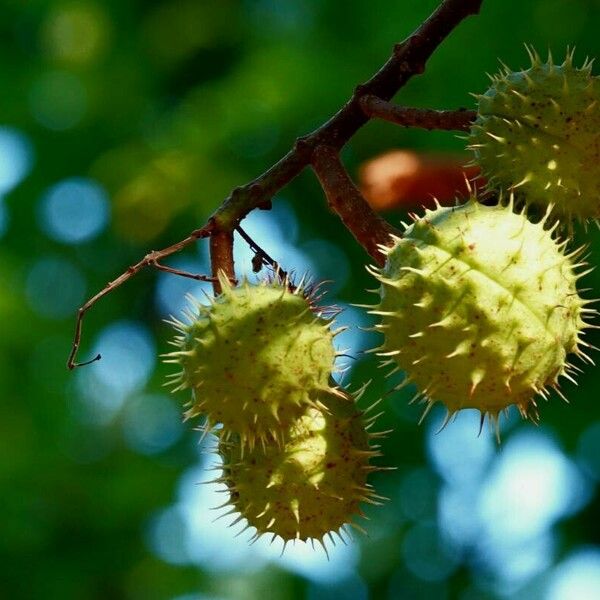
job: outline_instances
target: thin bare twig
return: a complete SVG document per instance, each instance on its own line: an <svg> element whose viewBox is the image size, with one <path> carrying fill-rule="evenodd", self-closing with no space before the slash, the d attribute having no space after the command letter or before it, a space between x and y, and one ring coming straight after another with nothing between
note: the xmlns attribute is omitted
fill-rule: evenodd
<svg viewBox="0 0 600 600"><path fill-rule="evenodd" d="M280 281L288 281L288 274L286 271L282 270L278 262L274 259L246 233L244 229L239 224L236 228L236 230L255 254L255 256L260 262L254 266L256 271L261 270L256 268L258 266L266 265L271 267L274 271L275 275L279 277Z"/></svg>
<svg viewBox="0 0 600 600"><path fill-rule="evenodd" d="M386 246L391 245L390 234L401 235L391 225L373 211L354 184L340 160L338 150L325 146L320 146L315 152L312 166L326 195L329 205L340 217L345 226L378 264L383 264L385 258L378 247L382 245Z"/></svg>
<svg viewBox="0 0 600 600"><path fill-rule="evenodd" d="M200 274L197 274L163 265L157 262L154 262L150 265L158 270L186 278L198 281L211 283L215 284L218 280L214 277ZM233 285L237 284L237 280L232 280Z"/></svg>
<svg viewBox="0 0 600 600"><path fill-rule="evenodd" d="M164 249L157 251L152 251L137 263L129 267L127 270L114 280L108 283L102 290L92 297L78 310L73 344L68 358L67 365L68 369L73 369L79 366L83 366L100 359L101 355L99 354L92 359L82 362L76 362L76 356L80 345L82 332L83 319L87 311L102 298L126 282L142 270L149 266L156 266L162 259L176 253L197 240L211 235L212 227L212 221L209 221L203 228L195 230L186 238Z"/></svg>
<svg viewBox="0 0 600 600"><path fill-rule="evenodd" d="M475 111L467 110L463 108L454 111L446 110L442 111L438 110L413 108L396 105L372 95L365 95L360 100L360 106L367 116L384 120L405 127L416 127L431 130L447 130L468 131L477 115Z"/></svg>
<svg viewBox="0 0 600 600"><path fill-rule="evenodd" d="M83 316L100 299L127 281L145 267L179 251L199 238L211 237L211 261L213 278L222 270L230 279L235 279L233 264L233 237L231 233L248 213L257 208L268 209L274 195L309 165L316 149L322 145L337 150L341 149L370 118L361 108L360 99L366 95L372 95L388 101L414 75L423 73L427 60L444 39L467 17L478 13L483 0L442 0L437 9L403 42L395 46L392 55L379 71L367 82L356 87L353 94L340 110L319 128L308 135L297 139L292 149L282 158L261 175L246 185L233 190L216 211L205 226L194 231L183 240L162 250L152 252L122 274L84 304L78 311L73 344L67 363L70 370L79 365L75 360L80 345ZM216 294L220 291L218 280L214 285Z"/></svg>

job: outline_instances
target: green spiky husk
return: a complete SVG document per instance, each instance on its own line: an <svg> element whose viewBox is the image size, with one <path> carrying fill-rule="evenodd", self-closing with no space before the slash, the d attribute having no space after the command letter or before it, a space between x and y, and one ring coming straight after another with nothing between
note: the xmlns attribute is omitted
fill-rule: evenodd
<svg viewBox="0 0 600 600"><path fill-rule="evenodd" d="M319 406L318 396L330 388L329 383L335 360L331 322L314 313L310 298L305 297L300 287L291 292L288 286L273 282L251 285L246 282L238 287L233 287L222 278L223 292L208 306L197 303L189 324L175 323L181 334L174 339L178 350L166 356L170 361L182 365L182 371L173 377L176 389L191 388L193 397L185 416L189 418L201 414L206 415L209 428L216 423L223 423L224 431L234 433L246 444L276 440L309 406Z"/></svg>
<svg viewBox="0 0 600 600"><path fill-rule="evenodd" d="M524 416L535 416L535 394L545 395L547 386L556 387L559 375L569 376L568 354L581 354L583 315L589 311L577 292L575 266L571 259L579 253L564 254L565 243L558 244L544 227L545 220L533 224L522 214L513 213L512 205L487 207L472 200L463 206L426 211L387 252L385 268L373 272L381 282L381 303L373 312L381 316L380 328L384 335L384 344L379 350L387 359L396 363L418 387L429 407L436 401L444 402L450 414L462 408L476 408L495 419L501 410L514 403Z"/></svg>
<svg viewBox="0 0 600 600"><path fill-rule="evenodd" d="M235 436L220 442L220 452L224 458L223 477L218 480L226 484L230 493L230 513L240 513L234 524L245 518L248 526L256 529L255 538L267 533L287 541L292 539L321 541L325 535L337 532L346 524L358 527L351 519L360 512L360 502L378 503L372 489L367 483L368 472L379 468L368 465L370 458L380 454L369 446L370 435L367 430L372 421L366 420L351 397L339 392L320 396L325 409L310 407L284 434L280 445L272 444L247 451Z"/></svg>
<svg viewBox="0 0 600 600"><path fill-rule="evenodd" d="M550 56L547 63L542 63L536 53L530 49L532 65L528 70L513 72L507 68L492 79L492 84L485 94L478 96L478 116L472 127L469 138L470 148L475 152L475 159L492 188L514 190L527 204L540 207L543 213L549 205L553 205L556 216L570 224L572 219L583 220L600 217L600 79L591 75L591 62L577 69L572 64L573 53L569 53L562 65L554 65Z"/></svg>

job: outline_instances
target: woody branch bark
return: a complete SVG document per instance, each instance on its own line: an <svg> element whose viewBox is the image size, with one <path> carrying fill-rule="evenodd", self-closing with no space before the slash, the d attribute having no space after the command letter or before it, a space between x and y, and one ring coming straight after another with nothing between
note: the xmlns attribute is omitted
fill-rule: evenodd
<svg viewBox="0 0 600 600"><path fill-rule="evenodd" d="M320 127L306 136L297 139L293 147L288 153L261 175L246 185L234 189L204 226L195 230L180 242L158 251L153 251L118 277L85 303L78 311L73 344L67 364L70 369L80 365L75 359L80 345L82 324L85 313L100 299L127 281L145 267L156 266L159 261L183 249L200 238L211 237L211 250L215 251L211 259L213 273L222 270L233 278L233 238L231 234L247 214L257 208L269 209L272 197L310 164L316 149L323 145L339 151L370 118L361 108L360 99L366 95L373 95L387 102L414 75L423 73L429 57L454 28L467 17L478 13L483 0L442 0L437 9L404 41L396 45L391 56L376 74L365 83L357 86L352 95L339 111ZM218 282L212 282L218 293Z"/></svg>
<svg viewBox="0 0 600 600"><path fill-rule="evenodd" d="M252 210L269 200L283 187L293 179L311 162L312 154L318 146L325 145L340 150L369 119L360 106L360 97L370 95L389 101L414 75L423 73L427 61L434 51L459 23L467 17L478 13L483 0L444 0L429 18L408 38L395 46L392 55L379 71L368 81L355 87L353 94L340 110L323 125L308 135L297 139L292 149L279 161L260 176L245 186L235 189L213 215L215 227L220 230L232 230Z"/></svg>
<svg viewBox="0 0 600 600"><path fill-rule="evenodd" d="M147 267L151 266L160 270L175 271L159 263L162 259L178 252L188 245L202 237L207 237L209 234L200 229L194 231L186 238L162 250L150 252L136 264L132 265L123 273L114 280L110 281L102 290L92 297L78 310L74 337L67 363L69 369L85 365L100 359L101 355L96 355L93 359L80 363L76 362L77 353L80 346L84 316L95 303ZM187 274L198 280L214 282L212 277L200 275Z"/></svg>
<svg viewBox="0 0 600 600"><path fill-rule="evenodd" d="M468 131L476 117L478 113L463 108L456 110L437 110L406 107L393 104L372 95L365 95L360 100L360 106L367 116L384 120L405 127L416 127L431 130L447 130Z"/></svg>
<svg viewBox="0 0 600 600"><path fill-rule="evenodd" d="M401 234L372 210L352 181L340 160L338 151L328 146L320 146L315 152L313 157L312 166L326 195L330 208L339 215L346 228L352 233L357 241L379 265L383 264L385 259L379 248L380 245L386 246L390 245L390 234Z"/></svg>
<svg viewBox="0 0 600 600"><path fill-rule="evenodd" d="M233 251L233 231L214 232L210 238L210 251L212 275L214 279L213 283L213 287L216 294L221 293L221 285L218 279L219 271L231 280L235 278Z"/></svg>

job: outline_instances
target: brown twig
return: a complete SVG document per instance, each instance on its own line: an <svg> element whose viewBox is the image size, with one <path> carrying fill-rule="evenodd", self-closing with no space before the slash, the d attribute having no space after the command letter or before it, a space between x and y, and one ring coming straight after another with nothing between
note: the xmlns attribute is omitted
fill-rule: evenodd
<svg viewBox="0 0 600 600"><path fill-rule="evenodd" d="M431 130L449 130L468 131L476 117L478 113L462 108L454 111L446 110L442 111L429 109L421 109L401 106L390 103L372 95L365 95L360 100L360 106L367 116L384 120L405 127L416 127Z"/></svg>
<svg viewBox="0 0 600 600"><path fill-rule="evenodd" d="M218 282L218 279L214 277L200 274L197 274L182 270L170 267L159 263L155 261L150 265L158 270L172 274L182 277L187 278L194 280L203 282L214 283ZM231 281L233 285L237 284L237 280L233 279Z"/></svg>
<svg viewBox="0 0 600 600"><path fill-rule="evenodd" d="M244 240L255 254L255 258L258 258L256 265L253 265L256 272L264 265L270 266L281 281L288 281L288 274L286 271L282 270L278 262L274 259L246 233L244 229L239 225L235 228L238 233Z"/></svg>
<svg viewBox="0 0 600 600"><path fill-rule="evenodd" d="M70 370L79 364L75 360L81 339L83 316L98 300L127 281L142 269L182 249L201 237L211 237L211 259L213 278L221 270L230 278L235 279L233 267L233 237L231 233L248 213L257 208L269 208L272 197L311 163L314 151L321 146L326 146L334 150L340 150L370 118L361 109L360 98L366 95L373 95L388 101L413 75L423 73L428 59L441 42L467 17L478 13L483 0L442 0L437 9L404 41L394 47L393 54L378 72L367 82L356 87L353 94L340 110L324 124L309 135L297 139L292 149L281 159L261 175L247 185L234 189L212 216L205 226L193 232L183 240L162 250L150 253L86 302L78 311L73 344L67 363ZM215 292L219 292L218 282L214 284Z"/></svg>
<svg viewBox="0 0 600 600"><path fill-rule="evenodd" d="M343 223L376 262L381 265L386 260L379 247L381 245L387 246L391 244L390 234L401 235L391 225L373 211L354 184L340 160L338 150L325 146L320 146L314 153L312 165L326 195L330 208L339 215Z"/></svg>
<svg viewBox="0 0 600 600"><path fill-rule="evenodd" d="M443 0L429 18L407 39L394 47L393 54L379 71L367 82L356 86L353 94L343 107L323 125L308 135L297 139L292 149L279 161L264 173L247 185L234 190L213 215L216 229L231 230L252 210L261 206L310 164L313 151L320 145L341 149L369 119L360 106L360 98L365 95L373 95L389 101L409 80L413 75L423 73L427 60L444 39L467 17L478 13L483 0Z"/></svg>
<svg viewBox="0 0 600 600"><path fill-rule="evenodd" d="M201 238L209 236L212 229L212 220L204 227L194 231L186 238L160 251L152 251L146 255L143 259L134 265L130 266L127 270L114 280L110 282L99 292L87 301L83 306L79 308L76 319L75 333L71 351L68 358L67 367L70 369L80 366L86 365L101 358L100 354L90 360L82 362L76 362L76 357L80 344L82 332L83 319L87 311L102 298L130 279L143 269L149 266L157 266L162 259L178 252L193 242ZM160 268L165 266L161 265Z"/></svg>
<svg viewBox="0 0 600 600"><path fill-rule="evenodd" d="M218 279L219 273L223 273L227 277L234 280L235 276L233 250L233 233L230 231L219 231L211 233L210 242L210 251L212 275L215 280L213 284L213 288L216 294L222 293L221 286Z"/></svg>

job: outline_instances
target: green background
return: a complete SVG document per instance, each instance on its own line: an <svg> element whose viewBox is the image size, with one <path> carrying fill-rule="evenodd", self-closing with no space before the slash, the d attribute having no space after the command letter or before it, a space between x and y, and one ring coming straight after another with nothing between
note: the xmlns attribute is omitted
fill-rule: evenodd
<svg viewBox="0 0 600 600"><path fill-rule="evenodd" d="M125 0L85 1L1 0L0 13L0 597L59 599L342 598L528 598L600 598L600 415L597 370L586 367L577 387L568 385L569 406L553 396L542 408L542 425L521 424L514 413L502 424L503 444L498 448L487 430L477 439L477 415L466 413L436 436L441 411L417 427L421 407L406 404L414 389L384 398L380 429L395 429L384 443L384 465L398 468L372 477L378 491L392 499L383 507L368 510L370 538L357 536L349 548L333 548L329 563L321 550L291 548L281 560L278 549L259 544L250 548L208 510L209 493L194 484L207 478L210 444L199 445L194 423L181 424L180 411L187 394L167 395L161 384L169 370L157 360L173 333L162 319L182 306L184 293L210 289L163 274L146 271L92 308L85 325L81 359L102 351L103 361L74 373L65 369L77 306L148 251L168 245L202 224L233 187L249 181L285 153L295 138L319 125L385 61L394 43L408 35L438 4L431 0ZM597 54L600 4L597 0L485 0L481 15L462 24L431 59L424 75L413 79L397 97L402 104L438 108L473 107L470 92L483 92L499 58L514 68L527 64L524 41L562 58L567 45L577 46L576 60ZM314 176L308 171L277 195L273 212L255 212L248 221L248 231L286 268L329 280L330 302L344 306L369 300L363 289L375 286L363 268L367 257L328 211ZM377 153L394 148L461 151L464 143L451 133L406 130L371 122L349 144L342 155L351 172ZM377 340L356 328L370 323L361 310L349 307L340 321L354 326L344 341L358 358L346 380L353 387L372 379L364 406L390 388L373 361L359 352ZM206 246L201 242L171 261L171 265L206 273ZM591 263L600 261L600 236L595 226L577 233L580 242L590 241ZM238 267L248 272L251 254L238 242ZM600 291L600 274L591 273L584 284Z"/></svg>

